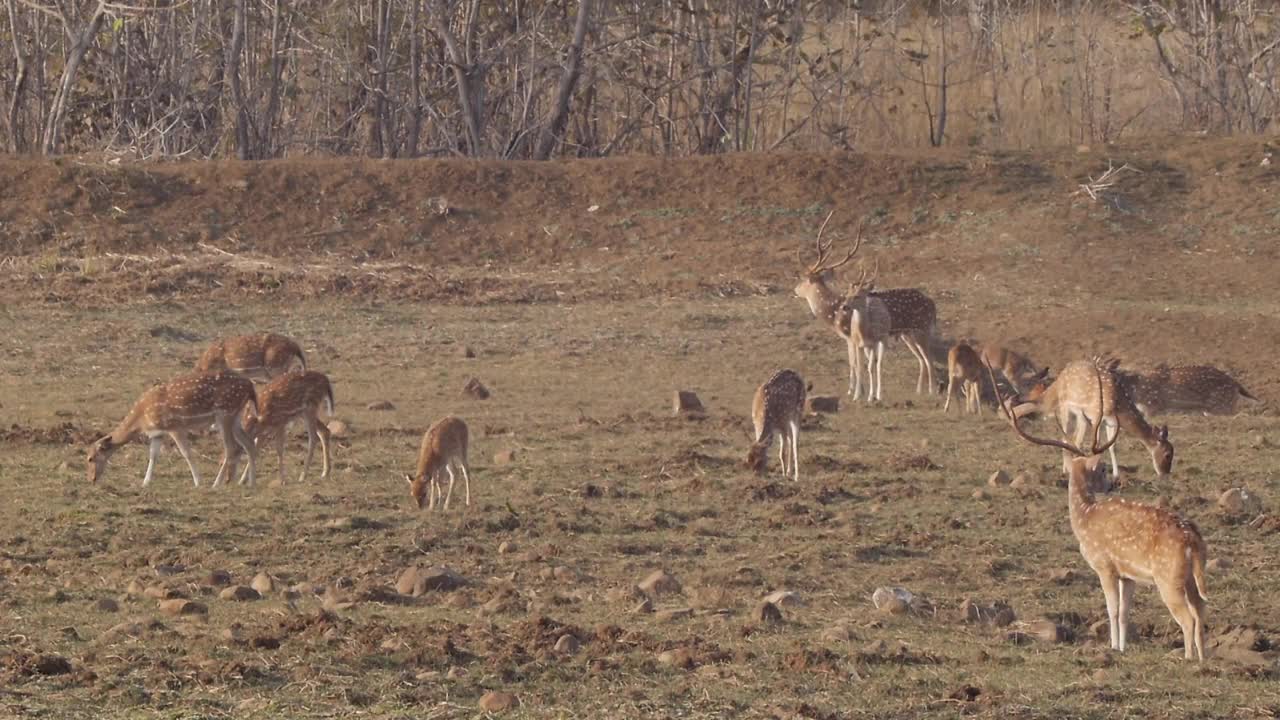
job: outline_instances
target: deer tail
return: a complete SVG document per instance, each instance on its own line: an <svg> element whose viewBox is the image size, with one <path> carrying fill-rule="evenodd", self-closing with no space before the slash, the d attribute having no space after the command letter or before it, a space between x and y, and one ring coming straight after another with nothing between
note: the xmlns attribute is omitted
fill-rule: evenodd
<svg viewBox="0 0 1280 720"><path fill-rule="evenodd" d="M1187 549L1188 558L1191 563L1191 571L1197 591L1202 599L1208 600L1207 592L1205 587L1204 572L1205 567L1204 546L1202 542L1192 542Z"/></svg>
<svg viewBox="0 0 1280 720"><path fill-rule="evenodd" d="M335 413L334 406L334 398L331 384L326 386L326 398L325 396L327 414L332 417Z"/></svg>

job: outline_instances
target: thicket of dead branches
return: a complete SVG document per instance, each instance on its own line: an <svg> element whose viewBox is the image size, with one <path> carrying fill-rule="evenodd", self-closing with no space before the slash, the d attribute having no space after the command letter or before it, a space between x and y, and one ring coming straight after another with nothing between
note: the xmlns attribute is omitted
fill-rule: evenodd
<svg viewBox="0 0 1280 720"><path fill-rule="evenodd" d="M10 153L109 152L135 157L266 158L311 154L405 157L451 155L531 159L635 153L678 155L732 151L812 150L959 144L1004 148L1107 140L1132 132L1197 130L1220 133L1266 133L1277 113L1280 27L1275 4L1243 0L616 0L0 0L0 143Z"/></svg>

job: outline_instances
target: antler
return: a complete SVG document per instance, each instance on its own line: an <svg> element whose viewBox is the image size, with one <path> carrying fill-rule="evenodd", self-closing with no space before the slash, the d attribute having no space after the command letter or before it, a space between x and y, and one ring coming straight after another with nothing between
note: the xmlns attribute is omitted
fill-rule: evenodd
<svg viewBox="0 0 1280 720"><path fill-rule="evenodd" d="M827 215L819 229L815 240L816 260L808 266L808 273L812 275L838 268L851 260L860 247L862 240L863 223L859 222L854 247L843 259L832 265L825 264L830 252L832 244L831 242L823 243L822 236L835 210L833 209ZM800 257L800 250L797 248L797 261L803 262Z"/></svg>
<svg viewBox="0 0 1280 720"><path fill-rule="evenodd" d="M1035 437L1028 434L1020 427L1016 415L1000 395L992 367L984 358L983 362L988 371L998 404L1009 419L1016 434L1025 440L1033 444L1057 447L1067 451L1079 457L1089 457L1100 455L1111 447L1118 440L1119 432L1104 445L1098 446L1104 408L1103 386L1101 369L1095 365L1095 372L1098 383L1099 395L1099 411L1095 425L1091 451L1087 452L1066 441Z"/></svg>

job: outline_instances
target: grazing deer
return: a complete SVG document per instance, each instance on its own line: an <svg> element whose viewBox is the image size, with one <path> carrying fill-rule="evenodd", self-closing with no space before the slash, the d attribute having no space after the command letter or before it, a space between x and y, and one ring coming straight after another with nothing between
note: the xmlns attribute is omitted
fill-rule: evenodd
<svg viewBox="0 0 1280 720"><path fill-rule="evenodd" d="M993 367L1018 394L1027 392L1028 386L1046 378L1049 372L1048 366L1038 370L1028 357L1000 345L990 344L983 344L981 350L981 359L983 364Z"/></svg>
<svg viewBox="0 0 1280 720"><path fill-rule="evenodd" d="M296 358L302 370L306 371L306 360L298 344L290 338L274 333L259 333L217 339L197 361L196 371L207 372L228 369L242 374L254 380L268 380L288 372Z"/></svg>
<svg viewBox="0 0 1280 720"><path fill-rule="evenodd" d="M144 391L126 416L110 434L99 439L90 447L87 459L88 479L93 484L103 477L109 460L116 450L137 436L144 435L149 439L149 460L142 483L144 487L151 483L156 461L165 435L170 436L189 467L196 488L200 485L199 475L191 460L188 434L213 422L220 431L224 447L223 459L213 484L214 488L233 475L241 448L249 453L247 473L251 485L255 474L256 454L252 441L241 426L238 415L247 405L256 412L257 406L253 383L237 373L221 371L186 375Z"/></svg>
<svg viewBox="0 0 1280 720"><path fill-rule="evenodd" d="M1242 398L1256 402L1261 402L1227 373L1209 365L1169 366L1161 365L1151 372L1122 372L1121 376L1136 406L1145 414L1159 414L1171 412L1198 412L1207 415L1230 415L1235 413L1238 401Z"/></svg>
<svg viewBox="0 0 1280 720"><path fill-rule="evenodd" d="M846 332L851 352L859 348L865 358L868 381L868 391L866 397L867 403L882 400L882 365L885 342L890 336L892 322L886 304L866 291L873 279L868 279L864 268L858 282L851 286L848 294L837 310L836 322L841 331ZM853 372L858 366L856 359L851 359L851 380L857 380L851 388L851 393L856 400L861 394L861 372Z"/></svg>
<svg viewBox="0 0 1280 720"><path fill-rule="evenodd" d="M951 348L948 355L947 371L948 377L944 413L949 411L949 407L954 391L954 383L958 378L961 382L961 390L965 403L964 411L981 414L981 382L983 375L983 361L975 350L968 344L958 343Z"/></svg>
<svg viewBox="0 0 1280 720"><path fill-rule="evenodd" d="M832 288L836 269L848 263L858 251L862 242L862 226L859 227L853 248L838 262L828 264L832 242L823 243L822 234L835 211L831 211L817 232L815 261L806 266L793 292L796 296L806 301L813 315L833 328L847 343L850 371L850 383L849 394L858 400L861 386L860 356L862 348L854 339L847 323L842 324L839 310L846 299ZM921 392L921 386L927 374L929 384L933 382L933 371L926 349L929 338L935 330L936 308L932 300L916 289L875 290L872 283L867 283L865 290L869 300L879 300L888 312L890 321L888 336L900 338L921 364L917 392ZM798 251L797 260L804 265Z"/></svg>
<svg viewBox="0 0 1280 720"><path fill-rule="evenodd" d="M762 475L766 470L768 454L776 434L780 440L780 460L784 476L789 475L798 482L798 436L808 388L798 373L789 369L780 369L756 390L753 398L752 417L755 433L746 461L747 467Z"/></svg>
<svg viewBox="0 0 1280 720"><path fill-rule="evenodd" d="M444 494L443 505L447 511L455 480L453 465L459 467L465 483L465 504L470 506L469 477L467 462L468 428L464 421L452 416L446 416L430 426L423 436L415 476L404 475L409 484L412 496L420 509L425 505L433 511L441 495L442 473L447 474L449 480L448 491Z"/></svg>
<svg viewBox="0 0 1280 720"><path fill-rule="evenodd" d="M333 390L327 375L314 371L299 371L287 373L273 380L264 387L258 398L258 411L256 416L246 412L242 423L246 433L258 446L266 439L275 438L280 470L280 483L286 484L284 453L288 424L296 418L302 418L308 436L307 453L298 482L304 482L314 453L316 440L321 445L323 462L321 480L329 477L331 464L330 433L326 424L319 416L322 405L331 417L334 412ZM243 475L239 482L244 483Z"/></svg>
<svg viewBox="0 0 1280 720"><path fill-rule="evenodd" d="M1095 359L1076 361L1066 366L1058 377L1039 396L1017 405L1013 412L1020 418L1030 413L1056 411L1056 418L1066 434L1076 427L1076 446L1081 445L1090 428L1100 423L1105 424L1108 439L1113 439L1123 429L1137 437L1150 452L1154 469L1160 478L1165 478L1171 470L1175 451L1168 439L1168 426L1155 427L1149 424L1142 413L1134 405L1116 370L1117 362ZM1113 442L1109 443L1113 478L1119 473ZM1099 378L1102 386L1102 413L1098 412L1099 400L1096 394ZM1069 465L1069 456L1064 454L1064 465Z"/></svg>
<svg viewBox="0 0 1280 720"><path fill-rule="evenodd" d="M1117 435L1099 447L1099 425L1094 426L1092 447L1087 453L1077 444L1033 437L1023 431L1014 412L1002 401L999 405L1009 418L1016 434L1034 444L1058 447L1072 455L1068 494L1070 524L1084 558L1098 576L1106 599L1111 648L1122 652L1127 648L1128 620L1135 583L1154 584L1167 608L1183 632L1185 658L1203 661L1207 593L1204 578L1207 547L1195 524L1159 507L1120 499L1096 500L1088 488L1091 480L1101 480L1095 459L1116 442ZM1103 415L1104 375L1100 366L1096 375L1098 404L1094 409L1096 415Z"/></svg>

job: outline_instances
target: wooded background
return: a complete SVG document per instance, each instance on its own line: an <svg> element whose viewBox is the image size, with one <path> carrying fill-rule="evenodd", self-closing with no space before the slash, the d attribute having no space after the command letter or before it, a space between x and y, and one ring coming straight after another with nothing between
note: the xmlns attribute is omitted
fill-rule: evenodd
<svg viewBox="0 0 1280 720"><path fill-rule="evenodd" d="M952 145L1011 148L1109 141L1133 133L1201 131L1217 134L1269 132L1277 112L1280 30L1275 2L1252 0L932 0L229 0L4 0L0 18L0 148L12 153L104 152L134 158L272 158L301 155L464 156L536 159L639 153L682 155L736 151L833 150Z"/></svg>

